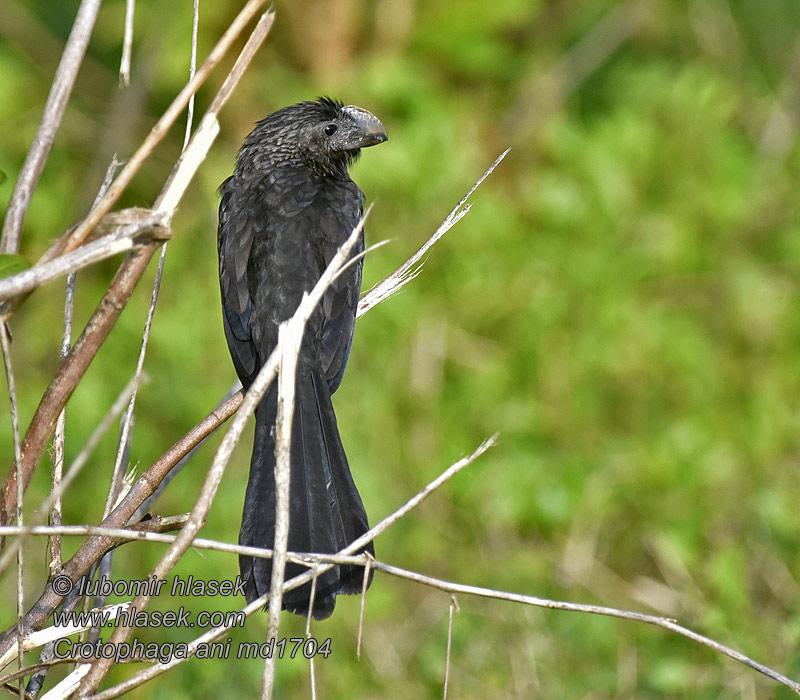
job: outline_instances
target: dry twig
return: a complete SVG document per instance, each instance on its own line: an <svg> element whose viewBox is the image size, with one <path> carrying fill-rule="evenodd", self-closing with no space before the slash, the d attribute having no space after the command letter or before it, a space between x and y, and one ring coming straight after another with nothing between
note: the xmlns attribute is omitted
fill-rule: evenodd
<svg viewBox="0 0 800 700"><path fill-rule="evenodd" d="M17 181L6 214L0 246L0 253L6 254L18 252L23 222L32 195L50 152L87 47L102 0L82 0L56 73L40 124Z"/></svg>

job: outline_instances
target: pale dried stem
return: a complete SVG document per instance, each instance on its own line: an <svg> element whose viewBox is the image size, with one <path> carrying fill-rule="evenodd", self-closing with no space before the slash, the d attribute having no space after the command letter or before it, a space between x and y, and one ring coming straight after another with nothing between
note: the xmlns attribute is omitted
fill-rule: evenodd
<svg viewBox="0 0 800 700"><path fill-rule="evenodd" d="M370 578L373 557L367 552L365 554L367 562L364 571L362 585L357 640L357 646L356 653L357 659L360 659L365 612L366 596Z"/></svg>
<svg viewBox="0 0 800 700"><path fill-rule="evenodd" d="M102 0L82 0L56 72L41 121L14 188L6 214L0 245L0 254L17 253L19 246L23 223L32 195L48 157L88 44Z"/></svg>
<svg viewBox="0 0 800 700"><path fill-rule="evenodd" d="M371 539L381 533L419 504L431 493L444 484L494 444L495 438L491 438L480 445L474 453L453 465L398 509L365 534L360 544L345 549L354 551ZM192 657L200 644L208 643L228 632L232 628L224 626L210 630L191 642L187 659L173 659L165 664L155 664L123 682L92 696L90 700L108 700L119 696L163 673ZM346 563L364 566L368 564L376 568L378 563L367 554L347 555L340 553L335 555L313 554L304 554L297 557L287 556L287 558L312 567L309 572L284 583L283 590L285 592L313 579L336 563ZM238 551L256 556L271 556L269 550L254 548L243 548L228 544L215 542L211 548L229 552L228 548L236 547ZM254 613L262 610L270 594L265 594L240 610L248 617ZM192 546L212 545L211 541L198 539L192 541ZM276 368L272 368L272 376L276 375ZM230 437L227 433L222 444ZM245 410L243 406L237 418ZM235 428L232 423L229 433ZM224 445L220 445L219 455ZM122 533L127 537L131 533ZM277 349L272 356L277 355Z"/></svg>
<svg viewBox="0 0 800 700"><path fill-rule="evenodd" d="M80 245L89 233L110 210L146 159L164 137L186 107L191 97L203 83L266 0L250 0L228 28L194 76L183 88L148 134L138 149L126 163L116 180L106 193L77 227L60 239L42 258L39 262L45 262Z"/></svg>
<svg viewBox="0 0 800 700"><path fill-rule="evenodd" d="M505 157L511 149L506 149L478 179L451 211L440 225L421 247L400 266L396 270L366 293L360 300L357 311L357 317L361 316L373 307L393 294L417 276L421 270L423 256L462 218L467 214L471 205L466 204L468 199L480 185L494 170Z"/></svg>
<svg viewBox="0 0 800 700"><path fill-rule="evenodd" d="M45 519L55 501L62 496L78 475L99 443L101 439L115 420L119 417L136 386L135 382L131 381L119 395L112 406L92 433L86 444L73 461L64 478L56 489L52 491L38 509L33 519L33 523L38 523ZM13 543L7 545L6 550L0 558L0 574L7 567L13 554L21 549L21 544L24 537L21 535L15 539ZM17 502L21 503L21 496Z"/></svg>
<svg viewBox="0 0 800 700"><path fill-rule="evenodd" d="M58 492L63 477L66 411L65 406L59 414L56 424L53 441L53 452L51 464L51 492ZM76 272L73 270L68 273L65 294L64 321L60 354L60 359L62 363L68 356L71 346L72 326ZM48 542L48 567L51 577L56 574L62 563L62 555L60 537L56 534ZM119 165L116 153L112 158L95 199L96 203L108 188ZM60 525L62 521L62 499L59 495L53 502L50 515L50 525Z"/></svg>
<svg viewBox="0 0 800 700"><path fill-rule="evenodd" d="M457 608L457 603L454 595L451 594L451 601L449 607L448 625L446 651L445 671L443 687L443 700L447 700L447 696L449 679L452 642L452 636L454 612Z"/></svg>
<svg viewBox="0 0 800 700"><path fill-rule="evenodd" d="M21 460L21 453L15 381L10 350L9 334L5 323L0 319L0 344L2 351L9 396L10 410L14 445L15 463L18 477L17 482L17 498L16 521L19 526L23 526L22 497L21 482L19 475ZM22 620L24 612L24 561L23 552L21 547L17 552L16 602L17 620L16 630L17 634L17 655L19 668L24 667L24 655L22 637L23 633ZM20 697L24 698L24 686L20 685Z"/></svg>
<svg viewBox="0 0 800 700"><path fill-rule="evenodd" d="M123 43L119 73L119 82L121 87L127 88L130 84L131 62L134 30L135 0L126 0L126 6L125 21L123 33Z"/></svg>

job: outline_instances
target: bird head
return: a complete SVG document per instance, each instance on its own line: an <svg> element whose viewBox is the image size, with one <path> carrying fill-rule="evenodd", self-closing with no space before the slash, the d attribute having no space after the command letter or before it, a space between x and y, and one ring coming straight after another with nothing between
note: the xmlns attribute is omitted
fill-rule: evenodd
<svg viewBox="0 0 800 700"><path fill-rule="evenodd" d="M258 169L270 169L284 165L293 166L303 164L320 173L331 176L347 176L347 167L360 155L360 149L385 142L388 138L384 125L373 114L359 107L342 103L326 97L322 97L315 101L303 102L283 108L265 117L248 137L240 154L249 156Z"/></svg>

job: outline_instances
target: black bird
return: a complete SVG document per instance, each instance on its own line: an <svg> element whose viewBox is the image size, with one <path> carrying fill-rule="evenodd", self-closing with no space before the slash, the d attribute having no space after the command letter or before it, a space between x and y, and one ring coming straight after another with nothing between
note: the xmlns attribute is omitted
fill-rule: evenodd
<svg viewBox="0 0 800 700"><path fill-rule="evenodd" d="M294 315L304 293L311 290L341 244L348 238L362 215L363 194L349 176L348 167L364 148L388 140L384 125L369 111L324 97L282 108L260 121L241 146L233 175L222 183L218 233L221 293L225 334L234 365L243 387L248 388L276 345L280 323ZM342 380L351 347L362 276L362 260L356 261L333 283L307 324L298 362L291 446L289 551L331 553L343 548L369 529L365 508L354 483L339 434L331 398ZM277 410L277 382L273 382L256 410L255 437L239 539L241 545L273 548L275 523L274 432ZM332 615L337 593L353 594L362 591L363 567L335 566L317 579L312 615L319 620ZM250 602L269 591L272 568L271 559L238 557L247 598ZM309 610L311 586L307 584L284 595L282 608L305 616ZM284 571L287 579L306 571L306 567L289 563ZM363 233L351 256L364 251ZM374 553L371 543L364 550Z"/></svg>

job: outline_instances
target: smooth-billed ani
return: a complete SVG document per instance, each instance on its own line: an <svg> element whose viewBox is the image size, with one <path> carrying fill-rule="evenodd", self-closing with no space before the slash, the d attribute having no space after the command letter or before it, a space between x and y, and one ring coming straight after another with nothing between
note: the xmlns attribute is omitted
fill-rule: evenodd
<svg viewBox="0 0 800 700"><path fill-rule="evenodd" d="M261 120L240 148L234 173L222 183L218 233L219 270L225 334L234 366L246 390L277 344L279 324L294 314L304 294L312 289L340 245L347 239L362 215L363 194L349 176L348 168L363 148L388 140L382 122L365 110L325 98L284 107ZM335 553L368 530L367 515L354 483L337 428L331 397L341 382L350 351L361 284L362 264L360 259L335 280L307 324L298 361L291 445L289 551ZM275 520L274 431L277 409L277 382L273 382L256 410L255 437L239 539L241 545L273 548ZM318 577L312 613L317 620L330 616L338 593L360 593L364 568L339 565ZM272 568L271 559L238 557L248 602L269 591ZM311 586L307 584L284 595L283 608L302 615L308 614ZM306 566L287 564L286 579L306 571ZM364 250L363 234L352 253L353 257Z"/></svg>

